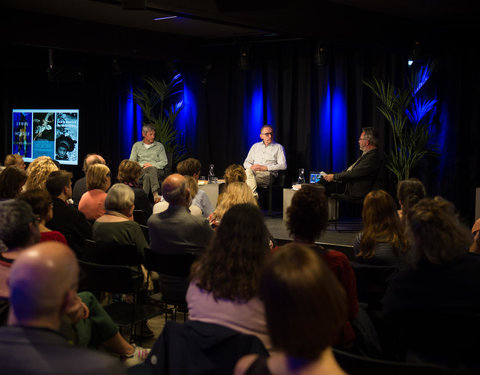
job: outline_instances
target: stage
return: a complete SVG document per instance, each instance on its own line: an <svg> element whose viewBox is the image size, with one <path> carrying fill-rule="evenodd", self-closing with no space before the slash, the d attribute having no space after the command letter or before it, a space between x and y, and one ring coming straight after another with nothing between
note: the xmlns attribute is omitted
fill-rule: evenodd
<svg viewBox="0 0 480 375"><path fill-rule="evenodd" d="M358 221L353 221L337 223L336 229L334 222L329 222L329 227L316 242L330 249L334 249L345 253L351 260L353 256L353 243L355 238L361 227L361 223ZM270 232L280 245L287 243L292 240L289 234L284 221L281 216L272 218L267 216L265 218L265 222Z"/></svg>

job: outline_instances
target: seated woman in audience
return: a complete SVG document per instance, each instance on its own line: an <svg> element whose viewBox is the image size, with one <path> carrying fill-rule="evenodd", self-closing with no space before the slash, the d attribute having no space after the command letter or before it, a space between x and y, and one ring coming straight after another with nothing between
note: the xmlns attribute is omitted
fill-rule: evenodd
<svg viewBox="0 0 480 375"><path fill-rule="evenodd" d="M362 214L363 229L357 236L354 242L354 253L360 263L375 265L383 265L399 267L400 268L405 266L407 261L407 242L404 233L404 228L398 216L393 198L385 190L374 190L367 194L364 200Z"/></svg>
<svg viewBox="0 0 480 375"><path fill-rule="evenodd" d="M217 201L217 207L223 198L223 195L226 187L231 183L236 182L246 182L246 174L245 170L243 166L239 164L231 164L225 169L224 176L225 183L220 186L219 195Z"/></svg>
<svg viewBox="0 0 480 375"><path fill-rule="evenodd" d="M197 195L198 191L198 184L194 177L188 175L184 175L187 185L187 189L189 190L191 199L193 199ZM169 203L163 199L163 196L160 201L154 205L153 210L153 214L157 214L167 210L169 206ZM202 216L203 214L201 208L196 205L192 203L189 207L190 213L194 216Z"/></svg>
<svg viewBox="0 0 480 375"><path fill-rule="evenodd" d="M272 343L275 352L268 358L251 355L241 358L235 368L234 375L253 374L270 374L274 375L305 374L318 375L345 374L336 361L331 347L332 343L347 320L347 310L345 293L335 276L321 258L307 246L294 243L280 247L267 264L261 280L260 295L264 302L268 329Z"/></svg>
<svg viewBox="0 0 480 375"><path fill-rule="evenodd" d="M33 161L28 167L26 171L27 173L27 180L24 186L24 190L28 190L37 188L42 189L46 189L45 184L48 177L51 172L59 170L56 164L50 157L46 156L40 156Z"/></svg>
<svg viewBox="0 0 480 375"><path fill-rule="evenodd" d="M42 189L31 189L19 194L17 198L26 202L31 206L34 213L37 217L41 237L40 241L56 241L61 242L67 245L66 237L58 231L54 231L46 227L46 222L51 220L53 216L53 204L50 196L46 190Z"/></svg>
<svg viewBox="0 0 480 375"><path fill-rule="evenodd" d="M358 311L358 300L355 274L346 255L338 251L332 250L328 250L315 242L327 227L328 223L328 205L325 190L322 186L316 185L302 185L301 189L294 194L291 204L287 211L287 227L295 242L300 243L304 243L320 255L334 273L345 290L347 296L348 308L348 320L345 324L343 331L338 337L335 342L336 346L350 347L353 343L356 336L351 325L350 321L356 318Z"/></svg>
<svg viewBox="0 0 480 375"><path fill-rule="evenodd" d="M385 315L396 313L406 310L435 311L451 311L480 312L480 258L467 253L472 241L470 231L459 220L453 205L441 197L426 198L417 203L407 214L406 221L408 238L411 245L413 265L409 268L399 272L389 283L383 302Z"/></svg>
<svg viewBox="0 0 480 375"><path fill-rule="evenodd" d="M87 220L92 221L96 220L105 213L104 202L107 195L106 191L108 190L111 184L111 177L110 170L106 165L100 164L95 164L88 167L86 178L87 188L87 192L82 195L79 203L78 208L85 216Z"/></svg>
<svg viewBox="0 0 480 375"><path fill-rule="evenodd" d="M23 170L25 170L26 166L22 156L18 154L7 154L5 158L4 164L5 168L8 168L9 166L13 166Z"/></svg>
<svg viewBox="0 0 480 375"><path fill-rule="evenodd" d="M478 219L474 224L471 231L474 238L473 242L469 249L470 254L471 253L480 254L480 219Z"/></svg>
<svg viewBox="0 0 480 375"><path fill-rule="evenodd" d="M263 303L258 299L258 285L265 261L269 255L268 234L262 213L256 206L249 204L240 204L232 207L224 216L210 244L197 262L193 264L191 271L191 280L186 297L188 305L190 319L200 321L222 325L243 333L256 335L264 344L266 348L270 348L265 319Z"/></svg>
<svg viewBox="0 0 480 375"><path fill-rule="evenodd" d="M149 200L147 195L143 189L141 184L139 184L139 179L142 172L142 168L138 162L125 159L119 165L117 177L117 181L131 187L135 195L135 209L141 210L144 212L147 219L152 213L152 205Z"/></svg>
<svg viewBox="0 0 480 375"><path fill-rule="evenodd" d="M149 246L147 242L140 226L137 222L133 221L134 199L134 191L128 186L121 183L116 183L109 190L104 203L105 209L105 214L98 218L93 225L92 230L92 239L98 242L103 242L123 244L131 244L135 245L138 253L144 258L144 249Z"/></svg>
<svg viewBox="0 0 480 375"><path fill-rule="evenodd" d="M400 206L400 210L398 210L398 214L401 220L405 216L409 209L415 205L418 201L422 199L426 196L426 192L425 188L423 184L419 179L415 178L410 178L410 179L399 181L397 188L397 198Z"/></svg>
<svg viewBox="0 0 480 375"><path fill-rule="evenodd" d="M24 170L13 166L9 166L3 170L0 174L0 200L3 200L15 198L21 191L27 179L27 175Z"/></svg>
<svg viewBox="0 0 480 375"><path fill-rule="evenodd" d="M257 201L254 197L252 191L245 182L233 182L229 183L224 192L221 199L217 204L217 206L213 213L209 216L209 221L213 228L214 227L218 226L224 214L233 206L239 204L248 203L258 207Z"/></svg>

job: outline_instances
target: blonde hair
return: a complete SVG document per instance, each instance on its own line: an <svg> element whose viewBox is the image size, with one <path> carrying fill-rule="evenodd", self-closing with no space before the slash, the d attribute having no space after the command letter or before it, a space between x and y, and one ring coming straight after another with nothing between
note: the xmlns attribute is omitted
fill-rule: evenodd
<svg viewBox="0 0 480 375"><path fill-rule="evenodd" d="M5 167L12 166L19 166L24 163L23 157L21 155L17 154L7 154L5 158L4 165Z"/></svg>
<svg viewBox="0 0 480 375"><path fill-rule="evenodd" d="M100 164L94 164L89 166L87 171L86 178L87 190L89 191L95 189L106 190L106 182L107 178L110 174L110 169L106 165Z"/></svg>
<svg viewBox="0 0 480 375"><path fill-rule="evenodd" d="M190 194L190 196L192 199L197 195L198 191L198 183L192 176L188 175L183 176L185 177L187 185L187 189L189 190Z"/></svg>
<svg viewBox="0 0 480 375"><path fill-rule="evenodd" d="M241 165L237 164L230 164L226 169L224 173L225 184L227 185L234 182L245 182L247 178L246 175L245 169Z"/></svg>
<svg viewBox="0 0 480 375"><path fill-rule="evenodd" d="M60 170L55 163L50 157L46 156L40 156L33 161L28 167L26 171L27 173L27 180L25 184L25 190L29 190L37 188L42 189L46 189L45 184L47 179L51 172Z"/></svg>
<svg viewBox="0 0 480 375"><path fill-rule="evenodd" d="M254 205L258 207L258 203L253 195L252 191L245 182L232 182L226 187L225 191L222 195L222 199L218 204L213 214L216 219L220 220L227 211L233 206L239 204L249 203Z"/></svg>

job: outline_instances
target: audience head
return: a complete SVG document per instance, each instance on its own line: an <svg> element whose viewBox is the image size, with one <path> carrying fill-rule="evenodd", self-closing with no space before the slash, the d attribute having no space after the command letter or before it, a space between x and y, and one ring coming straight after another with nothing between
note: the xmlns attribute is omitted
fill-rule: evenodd
<svg viewBox="0 0 480 375"><path fill-rule="evenodd" d="M162 184L162 194L164 199L171 205L182 205L186 207L190 206L190 194L187 188L187 183L185 177L179 174L171 174L166 178Z"/></svg>
<svg viewBox="0 0 480 375"><path fill-rule="evenodd" d="M25 190L28 190L36 188L45 189L45 183L50 173L59 169L55 163L50 157L46 156L40 156L33 161L27 168L27 180L25 184Z"/></svg>
<svg viewBox="0 0 480 375"><path fill-rule="evenodd" d="M111 176L110 169L105 165L97 163L89 166L87 170L86 179L87 190L99 189L100 190L107 191L111 184Z"/></svg>
<svg viewBox="0 0 480 375"><path fill-rule="evenodd" d="M362 212L363 231L360 246L360 251L358 256L368 258L375 256L375 246L377 241L388 241L392 243L393 252L397 255L406 251L407 245L404 233L404 229L399 218L394 201L390 194L383 190L375 190L368 193L364 200Z"/></svg>
<svg viewBox="0 0 480 375"><path fill-rule="evenodd" d="M244 167L238 164L232 164L227 167L224 173L225 184L227 185L233 182L246 182L247 176L246 178L246 173Z"/></svg>
<svg viewBox="0 0 480 375"><path fill-rule="evenodd" d="M369 142L368 143L367 148L369 149L378 147L378 140L379 138L378 133L376 129L372 127L363 127L362 130L361 138Z"/></svg>
<svg viewBox="0 0 480 375"><path fill-rule="evenodd" d="M134 206L134 202L135 198L133 190L128 186L122 183L117 183L112 186L109 190L106 197L104 204L106 210L118 212L128 217L133 215Z"/></svg>
<svg viewBox="0 0 480 375"><path fill-rule="evenodd" d="M18 199L26 202L32 207L33 213L39 217L41 221L46 222L52 219L53 215L53 207L51 197L46 190L42 189L31 189L19 194Z"/></svg>
<svg viewBox="0 0 480 375"><path fill-rule="evenodd" d="M0 239L1 241L7 249L23 248L33 244L40 240L40 235L37 217L29 204L23 201L15 199L0 202Z"/></svg>
<svg viewBox="0 0 480 375"><path fill-rule="evenodd" d="M3 170L0 174L0 198L4 199L8 199L15 198L19 194L27 179L27 175L24 170L13 166L9 166Z"/></svg>
<svg viewBox="0 0 480 375"><path fill-rule="evenodd" d="M223 298L231 300L240 300L247 301L254 297L258 294L258 285L265 261L269 253L269 244L268 231L265 225L263 216L259 208L251 204L242 204L234 206L227 212L216 230L211 242L198 261L193 265L191 278L202 289L213 293L214 299Z"/></svg>
<svg viewBox="0 0 480 375"><path fill-rule="evenodd" d="M328 203L324 187L316 185L302 185L301 189L296 192L292 199L291 205L287 210L287 227L290 233L295 239L313 243L328 226Z"/></svg>
<svg viewBox="0 0 480 375"><path fill-rule="evenodd" d="M190 192L190 196L192 200L197 194L199 189L198 186L197 180L193 177L189 175L185 175L186 182L188 191Z"/></svg>
<svg viewBox="0 0 480 375"><path fill-rule="evenodd" d="M26 166L22 156L18 154L7 154L4 161L4 166L7 167L12 166L25 170Z"/></svg>
<svg viewBox="0 0 480 375"><path fill-rule="evenodd" d="M397 188L397 198L400 204L402 212L404 216L415 204L426 196L426 192L425 188L423 184L419 179L415 178L408 178L410 179L399 181Z"/></svg>
<svg viewBox="0 0 480 375"><path fill-rule="evenodd" d="M105 159L100 155L95 153L90 153L85 156L82 169L85 174L86 174L89 166L95 164L102 164L106 165Z"/></svg>
<svg viewBox="0 0 480 375"><path fill-rule="evenodd" d="M222 199L218 204L214 212L215 217L220 220L231 207L238 204L248 203L258 207L257 201L253 195L252 191L245 182L233 182L228 185L222 195Z"/></svg>
<svg viewBox="0 0 480 375"><path fill-rule="evenodd" d="M78 281L78 266L74 253L66 246L58 242L43 242L22 251L13 264L8 281L10 292L10 301L11 307L9 315L9 324L57 329L59 328L61 316L75 300Z"/></svg>
<svg viewBox="0 0 480 375"><path fill-rule="evenodd" d="M187 158L177 164L177 172L185 176L185 175L192 176L198 179L202 167L200 161L194 158Z"/></svg>
<svg viewBox="0 0 480 375"><path fill-rule="evenodd" d="M468 248L472 241L470 230L461 223L455 211L454 205L439 196L434 198L425 198L421 200L408 211L406 219L407 227L407 232L412 247L414 259L414 263L425 261L435 264L440 264L447 263L467 252Z"/></svg>
<svg viewBox="0 0 480 375"><path fill-rule="evenodd" d="M62 194L64 194L66 199L71 198L72 194L72 182L71 184L72 177L72 173L62 170L58 170L60 171L55 171L50 174L47 179L46 184L46 189L53 199L54 198L58 197Z"/></svg>
<svg viewBox="0 0 480 375"><path fill-rule="evenodd" d="M315 252L305 245L291 243L279 248L267 263L261 280L260 297L264 301L267 324L272 344L275 350L283 351L288 357L300 358L308 360L318 359L322 352L331 345L337 335L347 321L347 301L345 292L336 277L322 259Z"/></svg>
<svg viewBox="0 0 480 375"><path fill-rule="evenodd" d="M142 168L138 162L126 159L121 161L119 165L117 177L117 181L119 182L128 184L129 183L133 184L137 183L140 177L142 172Z"/></svg>

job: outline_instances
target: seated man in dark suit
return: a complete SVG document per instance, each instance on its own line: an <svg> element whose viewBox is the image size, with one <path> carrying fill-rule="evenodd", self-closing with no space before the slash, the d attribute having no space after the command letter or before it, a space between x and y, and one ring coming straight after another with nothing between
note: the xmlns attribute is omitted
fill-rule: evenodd
<svg viewBox="0 0 480 375"><path fill-rule="evenodd" d="M69 374L126 374L126 369L120 360L102 353L72 346L68 342L58 331L60 327L62 317L75 302L77 295L78 276L79 270L74 253L64 244L52 242L45 242L20 252L12 267L9 277L10 301L12 307L9 311L8 326L0 328L0 359L2 374L44 374L48 373Z"/></svg>
<svg viewBox="0 0 480 375"><path fill-rule="evenodd" d="M85 239L90 239L92 235L92 229L90 224L85 217L83 213L68 205L68 201L72 196L72 186L71 179L72 175L70 172L59 170L51 173L47 179L46 184L46 188L52 198L53 210L53 218L47 224L50 229L60 231L66 238L69 245L79 257L82 253Z"/></svg>
<svg viewBox="0 0 480 375"><path fill-rule="evenodd" d="M325 186L327 195L335 193L345 196L351 199L363 199L366 194L372 190L378 175L381 165L381 159L378 149L378 135L374 128L370 127L364 127L362 131L361 135L358 141L360 150L362 151L362 155L350 166L342 172L324 175L319 183Z"/></svg>
<svg viewBox="0 0 480 375"><path fill-rule="evenodd" d="M150 241L150 246L153 251L164 253L189 253L198 254L203 251L209 242L213 232L207 220L202 217L192 216L188 208L191 202L190 193L187 187L185 177L179 174L172 174L166 178L162 185L162 194L164 198L169 204L168 209L158 214L154 214L149 218L148 222Z"/></svg>

